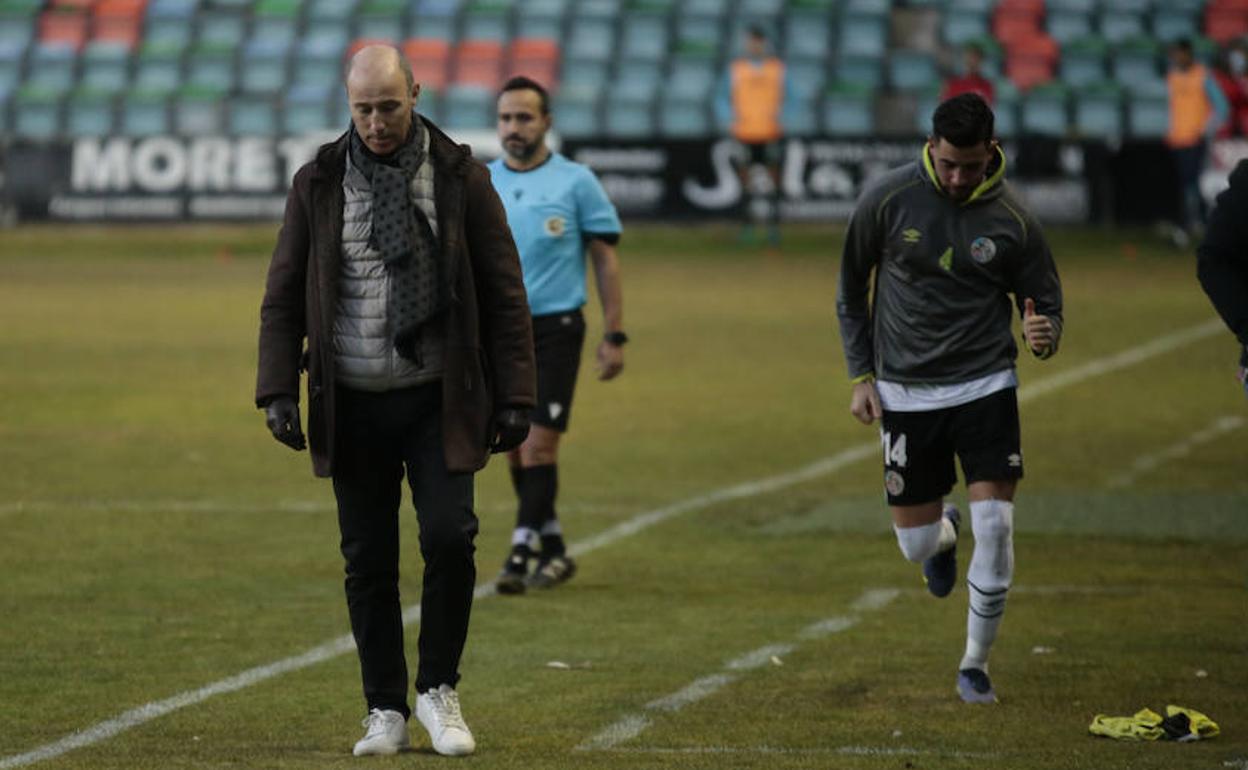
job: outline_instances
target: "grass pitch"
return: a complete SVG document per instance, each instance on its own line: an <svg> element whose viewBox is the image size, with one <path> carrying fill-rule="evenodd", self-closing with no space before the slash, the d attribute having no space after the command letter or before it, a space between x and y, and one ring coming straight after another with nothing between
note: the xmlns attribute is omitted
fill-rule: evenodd
<svg viewBox="0 0 1248 770"><path fill-rule="evenodd" d="M924 593L918 571L897 555L880 490L875 431L852 421L833 309L841 231L793 227L779 257L736 246L730 229L633 226L623 244L628 366L619 382L597 383L586 365L561 463L560 514L574 543L607 533L570 584L538 596L482 598L475 609L460 691L480 748L469 767L1191 768L1248 767L1248 643L1247 402L1231 379L1236 354L1223 329L1026 400L1021 409L1028 475L1017 496L1017 579L991 666L1002 704L978 709L957 702L952 684L964 637L966 591L939 602ZM275 444L251 404L259 296L275 226L225 228L19 229L0 236L0 565L0 765L123 713L301 653L348 633L330 487L311 477L307 457ZM355 655L345 654L202 701L33 766L50 768L405 767L445 762L423 750L389 759L349 757L362 712ZM1113 361L1115 355L1210 321L1213 313L1195 282L1193 257L1153 245L1141 233L1050 232L1066 290L1066 340L1051 362L1019 361L1023 387ZM1170 703L1201 709L1221 724L1222 736L1201 744L1124 744L1087 736L1090 718ZM479 583L489 583L506 552L514 507L504 467L497 461L478 477ZM406 603L420 595L415 516L404 512ZM785 474L863 446L859 456L798 480ZM611 529L655 510L670 514L630 535ZM646 728L617 742L597 740L613 727L643 721Z"/></svg>

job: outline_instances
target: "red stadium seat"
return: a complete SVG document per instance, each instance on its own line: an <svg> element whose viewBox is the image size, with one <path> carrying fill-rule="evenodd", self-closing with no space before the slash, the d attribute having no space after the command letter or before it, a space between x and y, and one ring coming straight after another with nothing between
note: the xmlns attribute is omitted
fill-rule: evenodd
<svg viewBox="0 0 1248 770"><path fill-rule="evenodd" d="M412 38L405 41L401 47L412 66L415 79L425 88L442 91L449 81L450 46L443 38Z"/></svg>
<svg viewBox="0 0 1248 770"><path fill-rule="evenodd" d="M1037 19L1041 18L1045 13L1045 0L1003 0L998 5L996 10L998 14L1024 14L1032 16Z"/></svg>
<svg viewBox="0 0 1248 770"><path fill-rule="evenodd" d="M1248 11L1242 11L1235 9L1218 9L1207 12L1205 20L1205 35L1212 40L1220 44L1224 44L1248 33Z"/></svg>
<svg viewBox="0 0 1248 770"><path fill-rule="evenodd" d="M501 84L503 58L502 45L496 40L464 40L456 46L453 56L453 82L465 85L476 85L492 91L497 89Z"/></svg>
<svg viewBox="0 0 1248 770"><path fill-rule="evenodd" d="M1014 84L1017 88L1024 91L1053 80L1054 67L1052 60L1041 57L1022 55L1023 56L1011 55L1006 62L1006 75Z"/></svg>
<svg viewBox="0 0 1248 770"><path fill-rule="evenodd" d="M38 37L41 42L62 44L71 46L80 49L87 39L90 17L86 12L75 12L50 10L45 12L40 16L38 26L39 31Z"/></svg>
<svg viewBox="0 0 1248 770"><path fill-rule="evenodd" d="M101 0L94 7L94 17L91 37L95 40L106 40L124 43L131 48L136 47L142 36L143 22L146 0Z"/></svg>
<svg viewBox="0 0 1248 770"><path fill-rule="evenodd" d="M512 42L509 51L507 64L505 70L505 76L525 75L541 84L550 92L557 91L560 54L557 41L541 38L518 38Z"/></svg>
<svg viewBox="0 0 1248 770"><path fill-rule="evenodd" d="M1004 13L998 12L993 21L993 35L1000 43L1008 48L1018 41L1042 35L1041 24L1041 17L1028 13Z"/></svg>

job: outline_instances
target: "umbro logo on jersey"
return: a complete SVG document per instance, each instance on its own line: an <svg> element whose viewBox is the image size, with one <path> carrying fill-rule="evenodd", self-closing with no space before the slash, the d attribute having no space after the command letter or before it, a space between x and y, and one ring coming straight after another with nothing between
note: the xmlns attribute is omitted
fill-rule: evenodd
<svg viewBox="0 0 1248 770"><path fill-rule="evenodd" d="M918 243L922 237L922 233L918 229L912 228L908 228L902 232L902 238L905 243Z"/></svg>
<svg viewBox="0 0 1248 770"><path fill-rule="evenodd" d="M1012 453L1007 457L1007 461L1010 467L1021 467L1022 463L1022 458L1020 454L1016 453Z"/></svg>

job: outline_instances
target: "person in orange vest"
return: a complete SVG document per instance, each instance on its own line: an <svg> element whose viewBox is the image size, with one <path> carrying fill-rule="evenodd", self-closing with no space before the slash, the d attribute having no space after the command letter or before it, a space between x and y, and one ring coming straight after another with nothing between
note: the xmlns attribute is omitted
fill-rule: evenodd
<svg viewBox="0 0 1248 770"><path fill-rule="evenodd" d="M734 59L721 83L716 101L716 111L721 125L728 125L731 134L744 148L738 170L743 190L743 240L752 241L754 220L761 209L766 208L768 225L767 239L770 246L779 247L779 187L785 112L793 102L791 85L784 63L769 51L766 33L760 26L753 25L746 30L744 55ZM751 170L758 165L764 166L771 184L764 201L759 200L757 186L751 183Z"/></svg>
<svg viewBox="0 0 1248 770"><path fill-rule="evenodd" d="M1207 211L1199 185L1210 140L1227 120L1229 110L1225 96L1208 69L1195 59L1191 42L1182 38L1170 45L1169 56L1171 67L1167 77L1169 100L1169 128L1165 139L1172 153L1179 179L1181 196L1180 223L1172 232L1172 239L1179 248L1186 248L1195 234L1205 226Z"/></svg>

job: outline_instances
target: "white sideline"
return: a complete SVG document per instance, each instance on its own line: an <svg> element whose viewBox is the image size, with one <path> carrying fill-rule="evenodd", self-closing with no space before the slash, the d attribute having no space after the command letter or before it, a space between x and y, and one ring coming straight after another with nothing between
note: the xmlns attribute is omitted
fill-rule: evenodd
<svg viewBox="0 0 1248 770"><path fill-rule="evenodd" d="M1131 485L1135 480L1166 462L1184 457L1197 447L1210 442L1245 425L1245 419L1237 415L1228 415L1216 419L1207 427L1157 452L1138 457L1126 471L1110 479L1107 486L1111 488L1124 488Z"/></svg>
<svg viewBox="0 0 1248 770"><path fill-rule="evenodd" d="M182 708L200 703L214 696L240 690L285 673L302 669L351 651L354 646L351 636L343 636L292 657L254 668L195 690L186 691L162 700L150 702L63 738L28 751L0 759L0 770L30 765L106 740L122 732ZM718 490L639 515L573 545L570 550L573 555L581 555L612 544L676 516L727 501L765 494L826 475L873 455L879 451L878 441L873 440L852 447L791 472ZM1217 333L1224 328L1220 320L1215 319L1160 337L1101 359L1097 359L1021 388L1018 397L1020 402L1025 402L1101 375L1126 368ZM410 624L419 620L419 605L404 610L404 622ZM483 599L494 593L493 584L478 586L473 595Z"/></svg>
<svg viewBox="0 0 1248 770"><path fill-rule="evenodd" d="M928 756L962 758L978 758L991 759L1000 756L995 753L925 750L901 746L895 747L852 745L833 747L820 747L804 748L760 745L752 746L626 747L605 749L610 752L619 754L722 755L799 755L803 756L832 755L882 757L905 756ZM1236 767L1248 770L1248 763ZM1226 766L1231 767L1233 763L1227 762Z"/></svg>
<svg viewBox="0 0 1248 770"><path fill-rule="evenodd" d="M643 708L647 712L661 711L676 712L713 694L741 677L740 673L762 667L797 648L795 643L767 645L728 661L721 672L702 677L673 693L646 703ZM613 750L620 744L637 737L653 723L645 713L632 713L606 727L576 747L575 751L596 751ZM855 614L819 620L798 632L798 640L810 641L849 629L858 623L861 616ZM901 594L898 589L869 589L851 604L851 609L858 613L879 610Z"/></svg>

